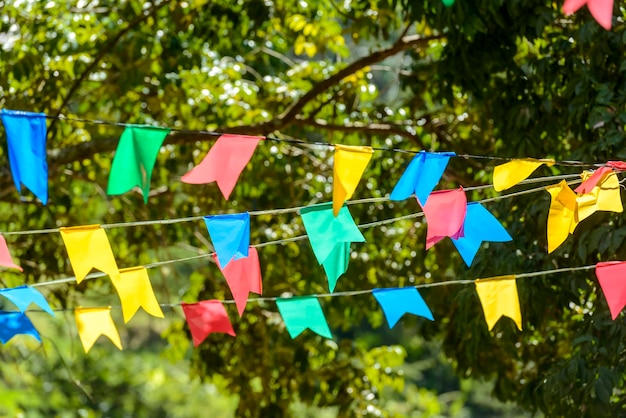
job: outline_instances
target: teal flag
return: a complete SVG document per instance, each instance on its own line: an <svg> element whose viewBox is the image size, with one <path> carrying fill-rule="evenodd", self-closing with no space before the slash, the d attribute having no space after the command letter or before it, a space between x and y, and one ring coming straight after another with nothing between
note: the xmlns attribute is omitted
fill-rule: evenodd
<svg viewBox="0 0 626 418"><path fill-rule="evenodd" d="M343 206L336 217L334 216L331 203L325 203L304 208L299 210L314 253L319 263L323 266L328 278L330 292L334 291L338 278L347 271L350 253L350 243L355 242L366 242L354 221L347 207Z"/></svg>
<svg viewBox="0 0 626 418"><path fill-rule="evenodd" d="M295 338L308 328L312 331L323 337L332 339L332 334L329 328L319 302L315 297L308 296L304 297L280 298L276 300L277 307L282 317L286 327L292 339Z"/></svg>
<svg viewBox="0 0 626 418"><path fill-rule="evenodd" d="M150 187L150 181L154 165L160 149L165 138L172 129L137 125L128 125L121 136L112 164L107 190L107 194L112 195L124 194L136 186L142 188L144 202L147 203Z"/></svg>

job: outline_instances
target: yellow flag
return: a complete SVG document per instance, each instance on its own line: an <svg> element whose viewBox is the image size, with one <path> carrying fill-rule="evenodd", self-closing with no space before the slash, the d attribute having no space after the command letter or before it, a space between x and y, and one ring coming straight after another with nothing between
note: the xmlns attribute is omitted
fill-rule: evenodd
<svg viewBox="0 0 626 418"><path fill-rule="evenodd" d="M554 160L550 159L544 159L540 160L534 159L517 159L495 167L493 175L493 183L495 191L501 191L510 188L529 177L535 170L543 164L550 166L554 165Z"/></svg>
<svg viewBox="0 0 626 418"><path fill-rule="evenodd" d="M112 319L110 312L111 307L105 308L76 308L75 315L79 336L82 344L86 353L90 350L98 338L102 335L106 336L121 350L123 349L118 331Z"/></svg>
<svg viewBox="0 0 626 418"><path fill-rule="evenodd" d="M562 244L567 238L569 234L575 227L577 223L576 216L577 207L576 194L565 181L561 181L558 185L549 186L545 188L551 194L551 205L549 210L547 226L548 254L552 252Z"/></svg>
<svg viewBox="0 0 626 418"><path fill-rule="evenodd" d="M373 153L373 148L365 146L355 146L335 145L334 164L333 212L336 217L344 202L352 196Z"/></svg>
<svg viewBox="0 0 626 418"><path fill-rule="evenodd" d="M68 254L76 279L79 284L89 272L94 268L98 269L113 278L119 278L119 271L105 231L98 225L91 225L87 226L83 226L64 228L60 228L61 235L66 247Z"/></svg>
<svg viewBox="0 0 626 418"><path fill-rule="evenodd" d="M165 318L154 293L146 268L142 267L132 267L134 268L121 269L119 279L111 279L114 285L121 301L123 314L125 323L128 323L141 306L148 314L160 318Z"/></svg>
<svg viewBox="0 0 626 418"><path fill-rule="evenodd" d="M612 172L607 175L592 189L590 193L582 194L577 197L578 209L578 223L599 210L619 213L623 212L623 205L621 199L620 184L616 173ZM588 179L592 174L587 171L582 173L583 181Z"/></svg>
<svg viewBox="0 0 626 418"><path fill-rule="evenodd" d="M522 330L521 315L515 275L509 276L503 276L486 279L477 279L475 282L476 289L481 303L489 330L493 330L492 329L501 316L505 316L511 318L515 323L520 331Z"/></svg>

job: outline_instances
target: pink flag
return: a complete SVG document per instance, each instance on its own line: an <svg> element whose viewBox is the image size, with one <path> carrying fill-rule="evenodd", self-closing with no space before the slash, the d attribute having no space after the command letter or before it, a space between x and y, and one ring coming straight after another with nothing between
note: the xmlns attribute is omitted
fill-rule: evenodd
<svg viewBox="0 0 626 418"><path fill-rule="evenodd" d="M568 15L572 14L586 4L591 14L598 23L607 30L610 30L612 24L613 0L565 0L563 7L563 12Z"/></svg>
<svg viewBox="0 0 626 418"><path fill-rule="evenodd" d="M4 236L0 235L0 265L5 267L18 269L20 272L24 270L19 266L14 263L9 251L6 241Z"/></svg>
<svg viewBox="0 0 626 418"><path fill-rule="evenodd" d="M596 275L605 297L611 313L613 321L626 305L626 262L601 262L596 264Z"/></svg>
<svg viewBox="0 0 626 418"><path fill-rule="evenodd" d="M217 300L207 300L191 304L183 303L181 305L192 335L194 346L199 346L210 333L225 333L234 337L236 335L223 304Z"/></svg>
<svg viewBox="0 0 626 418"><path fill-rule="evenodd" d="M613 172L612 168L608 167L601 167L593 172L593 174L586 180L581 183L574 191L580 194L586 194L591 192L593 188L597 186L598 184L606 174Z"/></svg>
<svg viewBox="0 0 626 418"><path fill-rule="evenodd" d="M262 294L262 279L260 265L257 250L253 247L249 247L248 253L248 257L232 260L224 269L220 265L216 254L213 254L213 258L225 277L235 301L239 315L242 316L247 303L249 293L253 292L258 294Z"/></svg>
<svg viewBox="0 0 626 418"><path fill-rule="evenodd" d="M215 181L227 201L240 175L252 156L260 140L264 139L264 137L225 134L219 137L214 145L202 161L190 171L181 177L181 181L191 184L205 184Z"/></svg>
<svg viewBox="0 0 626 418"><path fill-rule="evenodd" d="M620 161L608 161L606 164L614 169L622 171L626 171L626 162Z"/></svg>
<svg viewBox="0 0 626 418"><path fill-rule="evenodd" d="M464 236L464 232L463 227L466 214L467 202L465 192L461 186L459 189L438 191L433 192L429 197L426 204L422 206L428 227L427 234L426 249L430 248L445 237L450 237L454 239L458 239Z"/></svg>

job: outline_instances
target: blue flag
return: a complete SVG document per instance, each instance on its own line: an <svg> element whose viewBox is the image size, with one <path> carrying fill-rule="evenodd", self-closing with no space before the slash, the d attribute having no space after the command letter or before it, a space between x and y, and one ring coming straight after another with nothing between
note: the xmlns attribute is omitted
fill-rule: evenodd
<svg viewBox="0 0 626 418"><path fill-rule="evenodd" d="M46 157L46 137L47 131L45 114L1 109L0 114L6 133L10 166L15 186L20 194L22 184L32 191L35 196L41 200L44 205L48 202L48 169Z"/></svg>
<svg viewBox="0 0 626 418"><path fill-rule="evenodd" d="M409 313L427 318L428 320L435 321L432 313L423 298L415 287L407 287L403 288L373 289L373 295L379 303L384 313L390 328L393 328L399 320L405 313Z"/></svg>
<svg viewBox="0 0 626 418"><path fill-rule="evenodd" d="M245 213L208 216L204 217L208 232L214 247L221 268L225 268L230 261L248 257L248 251L250 243L250 216L246 211Z"/></svg>
<svg viewBox="0 0 626 418"><path fill-rule="evenodd" d="M0 289L0 295L4 297L17 306L20 311L23 312L27 309L30 304L33 303L49 314L54 316L54 314L48 303L42 294L34 288L25 285L14 288Z"/></svg>
<svg viewBox="0 0 626 418"><path fill-rule="evenodd" d="M308 296L304 297L280 298L275 301L287 329L292 339L295 338L304 331L308 329L326 338L332 338L332 334L329 328L320 305L318 299L314 297Z"/></svg>
<svg viewBox="0 0 626 418"><path fill-rule="evenodd" d="M457 155L453 152L449 152L433 153L420 151L412 160L391 193L390 199L398 201L406 199L414 193L417 197L422 207L426 202L430 194L436 186L444 172L451 157Z"/></svg>
<svg viewBox="0 0 626 418"><path fill-rule="evenodd" d="M467 204L466 216L464 223L464 236L458 239L452 239L453 243L456 247L468 267L472 264L473 260L483 241L496 242L506 242L512 240L511 236L496 218L478 202L472 202Z"/></svg>
<svg viewBox="0 0 626 418"><path fill-rule="evenodd" d="M5 344L14 336L20 334L27 334L32 336L39 341L41 341L39 334L27 316L21 312L12 312L0 311L0 341Z"/></svg>

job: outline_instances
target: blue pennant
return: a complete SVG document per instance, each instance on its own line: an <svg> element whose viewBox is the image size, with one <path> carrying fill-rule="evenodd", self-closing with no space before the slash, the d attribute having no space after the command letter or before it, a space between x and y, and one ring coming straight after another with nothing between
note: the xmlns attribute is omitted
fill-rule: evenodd
<svg viewBox="0 0 626 418"><path fill-rule="evenodd" d="M449 152L433 153L420 151L412 160L391 193L390 199L398 201L407 199L414 193L417 197L422 207L426 202L430 194L436 186L444 172L451 157L457 155L453 152Z"/></svg>
<svg viewBox="0 0 626 418"><path fill-rule="evenodd" d="M39 341L41 341L39 334L27 316L21 312L12 312L0 311L0 340L4 345L13 337L16 335L23 334L31 335Z"/></svg>
<svg viewBox="0 0 626 418"><path fill-rule="evenodd" d="M384 313L390 328L393 328L399 320L405 313L409 313L427 318L432 321L435 321L432 313L423 298L415 287L407 287L403 288L374 289L373 294L379 303Z"/></svg>
<svg viewBox="0 0 626 418"><path fill-rule="evenodd" d="M33 303L49 314L54 316L54 314L48 303L42 294L34 288L25 285L14 288L0 289L0 295L4 297L17 306L20 311L23 312L27 309L30 304Z"/></svg>
<svg viewBox="0 0 626 418"><path fill-rule="evenodd" d="M225 268L230 261L248 257L248 251L250 243L250 216L246 211L245 213L208 216L204 217L206 225L218 259L221 268Z"/></svg>

